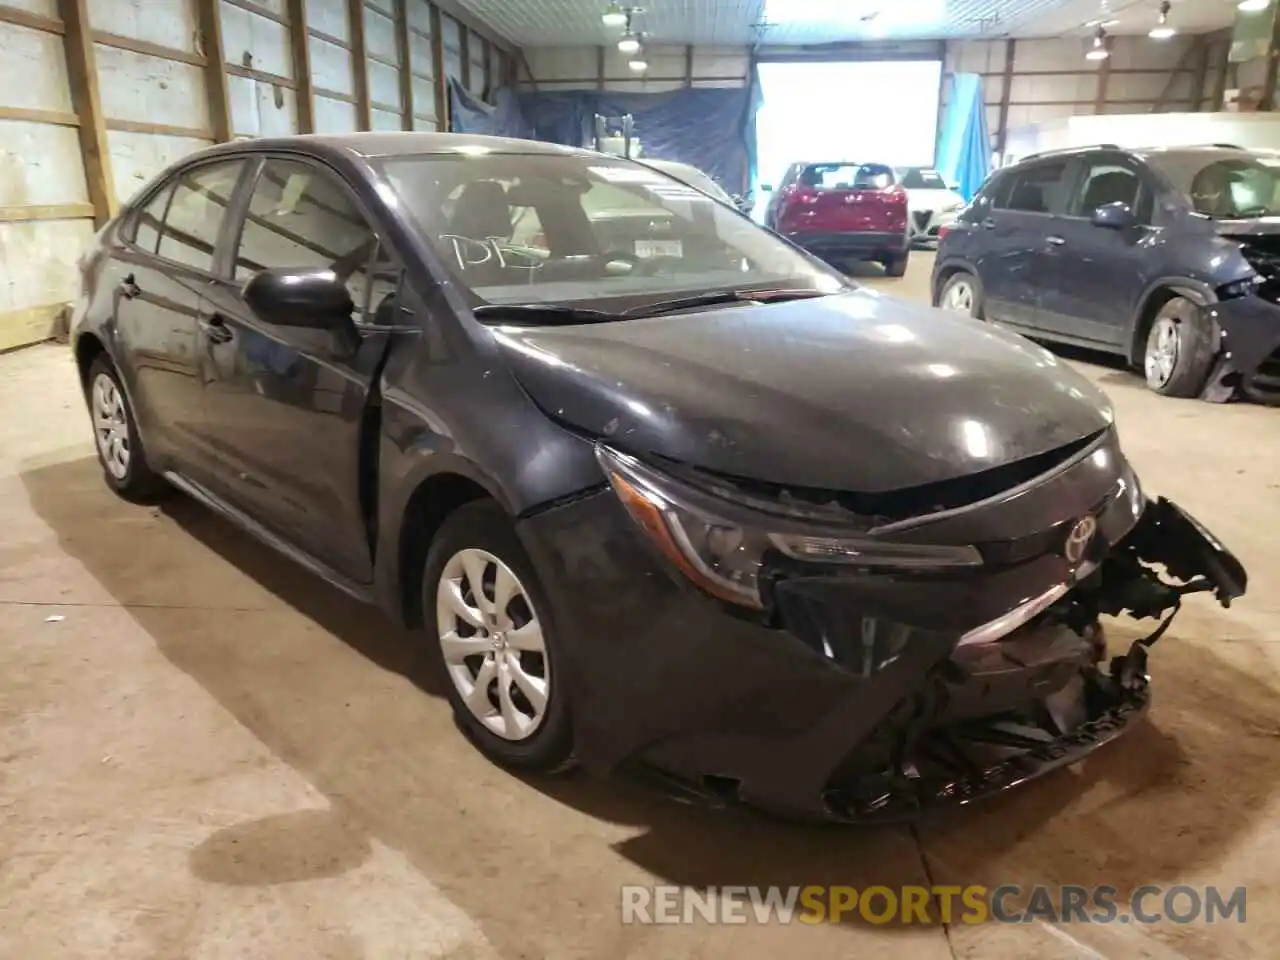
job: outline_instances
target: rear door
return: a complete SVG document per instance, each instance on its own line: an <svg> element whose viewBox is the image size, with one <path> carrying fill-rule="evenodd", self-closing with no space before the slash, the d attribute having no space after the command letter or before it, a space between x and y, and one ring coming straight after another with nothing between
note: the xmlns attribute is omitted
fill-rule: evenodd
<svg viewBox="0 0 1280 960"><path fill-rule="evenodd" d="M836 234L851 233L902 233L906 227L906 198L891 167L870 163L809 164L804 168L796 184L788 188L787 205L779 219L778 231L788 233Z"/></svg>
<svg viewBox="0 0 1280 960"><path fill-rule="evenodd" d="M1156 231L1152 225L1155 184L1149 173L1136 161L1122 153L1099 153L1084 159L1066 210L1054 222L1042 252L1040 318L1043 327L1059 338L1110 348L1126 346L1128 322L1148 281ZM1121 230L1095 226L1091 220L1097 207L1121 202L1133 212L1137 221L1133 228Z"/></svg>
<svg viewBox="0 0 1280 960"><path fill-rule="evenodd" d="M179 172L142 203L141 208L123 228L122 244L113 254L112 276L119 277L115 302L117 349L140 428L160 463L170 458L197 472L208 467L208 447L203 431L201 366L205 340L200 325L200 300L215 278L215 251L226 220L226 212L245 165L238 159L204 163Z"/></svg>
<svg viewBox="0 0 1280 960"><path fill-rule="evenodd" d="M219 493L263 524L346 577L368 583L372 574L371 551L361 486L361 441L373 379L390 338L376 329L383 320L397 317L401 269L349 187L329 169L300 159L266 158L257 174L234 243L231 277L211 288L205 308L211 329L205 405L206 428L219 458ZM254 314L241 296L241 286L254 272L266 268L330 268L348 283L362 336L349 343L329 331L271 325Z"/></svg>
<svg viewBox="0 0 1280 960"><path fill-rule="evenodd" d="M986 316L990 319L1015 326L1034 329L1039 326L1037 271L1039 259L1056 212L1063 208L1073 166L1071 158L1054 158L1026 164L1003 175L986 216L974 226L978 233L973 242L974 263L984 287Z"/></svg>

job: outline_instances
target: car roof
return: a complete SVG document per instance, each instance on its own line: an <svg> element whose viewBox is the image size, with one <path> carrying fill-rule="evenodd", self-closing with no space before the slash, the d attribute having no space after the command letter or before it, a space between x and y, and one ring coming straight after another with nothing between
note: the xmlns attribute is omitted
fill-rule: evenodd
<svg viewBox="0 0 1280 960"><path fill-rule="evenodd" d="M1211 144L1145 147L1125 147L1108 143L1053 149L1031 154L1020 159L1015 166L1034 161L1081 156L1100 151L1126 153L1143 158L1150 157L1203 157L1206 163L1216 157L1223 158L1256 156L1260 153L1274 153L1275 151L1251 149L1225 144Z"/></svg>
<svg viewBox="0 0 1280 960"><path fill-rule="evenodd" d="M433 154L446 154L481 150L500 154L600 156L593 151L540 141L466 134L406 131L402 132L365 132L341 134L311 134L280 137L242 138L211 148L212 152L251 153L261 151L285 150L322 155L337 152L360 158L378 158Z"/></svg>

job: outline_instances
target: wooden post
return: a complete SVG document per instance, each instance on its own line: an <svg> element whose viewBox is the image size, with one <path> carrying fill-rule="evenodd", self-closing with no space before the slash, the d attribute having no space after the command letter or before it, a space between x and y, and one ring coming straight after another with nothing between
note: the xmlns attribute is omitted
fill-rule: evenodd
<svg viewBox="0 0 1280 960"><path fill-rule="evenodd" d="M415 110L411 53L411 40L408 5L411 0L395 0L394 8L398 55L400 63L400 81L402 120L402 129L409 131L415 130Z"/></svg>
<svg viewBox="0 0 1280 960"><path fill-rule="evenodd" d="M596 86L597 90L605 90L605 76L606 48L603 46L597 46L596 69Z"/></svg>
<svg viewBox="0 0 1280 960"><path fill-rule="evenodd" d="M1210 112L1221 111L1224 104L1230 61L1229 55L1231 40L1227 39L1221 45L1221 59L1215 68L1212 100L1210 106Z"/></svg>
<svg viewBox="0 0 1280 960"><path fill-rule="evenodd" d="M446 75L444 51L442 18L438 7L432 2L430 12L433 64L433 74L435 78L435 87L437 130L448 131L451 126L449 112L448 79Z"/></svg>
<svg viewBox="0 0 1280 960"><path fill-rule="evenodd" d="M348 0L348 14L350 30L350 48L353 76L353 86L356 104L357 120L357 130L366 131L372 129L372 119L368 77L368 61L365 35L364 0Z"/></svg>
<svg viewBox="0 0 1280 960"><path fill-rule="evenodd" d="M218 7L221 0L196 0L197 23L201 41L201 51L205 60L203 71L206 97L213 135L215 142L226 142L232 138L231 120L226 73L224 67L225 53Z"/></svg>
<svg viewBox="0 0 1280 960"><path fill-rule="evenodd" d="M305 0L287 0L286 9L289 21L290 43L294 76L298 132L306 134L315 132L315 98L309 51L309 36Z"/></svg>
<svg viewBox="0 0 1280 960"><path fill-rule="evenodd" d="M1002 164L1007 145L1010 107L1015 66L1017 41L1011 38L1005 41L1005 62L1002 80L1002 90L998 113L998 124L996 152L1000 155Z"/></svg>
<svg viewBox="0 0 1280 960"><path fill-rule="evenodd" d="M102 227L116 212L118 207L111 175L109 146L100 100L92 35L85 0L58 0L58 11L64 25L64 50L73 109L79 117L78 130L90 203L93 208L95 226Z"/></svg>
<svg viewBox="0 0 1280 960"><path fill-rule="evenodd" d="M1280 76L1280 15L1276 15L1273 24L1272 35L1268 50L1262 97L1259 104L1259 110L1272 111L1276 109L1277 104L1276 99L1277 81Z"/></svg>
<svg viewBox="0 0 1280 960"><path fill-rule="evenodd" d="M1105 112L1110 76L1110 69L1112 58L1113 37L1107 35L1104 41L1105 47L1109 55L1101 61L1098 72L1098 80L1094 106L1094 114L1101 114Z"/></svg>
<svg viewBox="0 0 1280 960"><path fill-rule="evenodd" d="M693 84L694 58L694 46L691 44L685 46L685 57L684 84L686 88L691 88Z"/></svg>
<svg viewBox="0 0 1280 960"><path fill-rule="evenodd" d="M460 80L464 88L469 92L471 88L470 36L467 27L459 22L458 27L461 63L461 75Z"/></svg>
<svg viewBox="0 0 1280 960"><path fill-rule="evenodd" d="M488 40L481 38L482 47L483 81L482 95L487 101L493 96L493 71L492 60L494 47Z"/></svg>
<svg viewBox="0 0 1280 960"><path fill-rule="evenodd" d="M1198 55L1192 79L1192 87L1190 100L1191 110L1198 113L1202 110L1205 97L1204 89L1208 74L1212 46L1207 37L1197 36L1193 42L1198 48Z"/></svg>

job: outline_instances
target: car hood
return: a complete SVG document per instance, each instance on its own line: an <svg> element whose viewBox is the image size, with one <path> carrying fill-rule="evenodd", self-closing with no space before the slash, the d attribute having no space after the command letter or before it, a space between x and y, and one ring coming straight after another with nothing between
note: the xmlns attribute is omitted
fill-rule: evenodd
<svg viewBox="0 0 1280 960"><path fill-rule="evenodd" d="M746 305L651 318L568 327L496 327L495 336L528 394L550 417L639 457L659 456L730 476L798 487L866 493L888 492L964 476L1054 450L1105 428L1113 417L1105 394L1042 348L1019 336L968 318L858 289L848 294L769 305Z"/></svg>

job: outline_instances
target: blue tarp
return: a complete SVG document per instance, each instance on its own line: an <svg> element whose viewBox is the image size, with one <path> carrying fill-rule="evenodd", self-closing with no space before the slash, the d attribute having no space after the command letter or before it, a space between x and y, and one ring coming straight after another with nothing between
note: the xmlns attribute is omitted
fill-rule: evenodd
<svg viewBox="0 0 1280 960"><path fill-rule="evenodd" d="M522 116L519 98L511 89L500 89L495 93L496 106L486 103L468 91L455 78L450 78L449 84L451 104L452 132L531 139L533 132Z"/></svg>
<svg viewBox="0 0 1280 960"><path fill-rule="evenodd" d="M992 157L984 103L982 77L976 74L956 74L952 76L948 104L939 140L936 167L947 180L958 184L960 193L966 201L972 199L985 181L990 171Z"/></svg>

